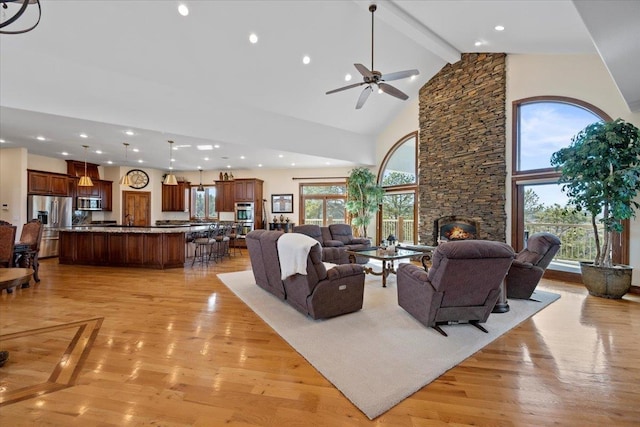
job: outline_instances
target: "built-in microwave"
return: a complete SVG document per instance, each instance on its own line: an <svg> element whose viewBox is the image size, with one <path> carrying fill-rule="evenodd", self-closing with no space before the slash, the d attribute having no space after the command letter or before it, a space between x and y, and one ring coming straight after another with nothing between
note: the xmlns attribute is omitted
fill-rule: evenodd
<svg viewBox="0 0 640 427"><path fill-rule="evenodd" d="M77 210L102 210L102 199L98 197L86 197L79 196L77 199Z"/></svg>

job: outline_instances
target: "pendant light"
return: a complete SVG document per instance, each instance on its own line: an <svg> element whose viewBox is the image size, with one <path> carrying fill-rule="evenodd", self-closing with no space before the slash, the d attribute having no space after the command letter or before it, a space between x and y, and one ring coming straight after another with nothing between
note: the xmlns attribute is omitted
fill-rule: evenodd
<svg viewBox="0 0 640 427"><path fill-rule="evenodd" d="M198 188L197 186L197 191L199 192L203 192L205 191L204 187L202 183L202 169L199 168L200 176L200 182Z"/></svg>
<svg viewBox="0 0 640 427"><path fill-rule="evenodd" d="M129 178L128 173L125 173L121 179L119 183L121 185L131 185L130 179ZM125 146L125 166L127 163L127 152L129 144L125 142L125 143L122 144Z"/></svg>
<svg viewBox="0 0 640 427"><path fill-rule="evenodd" d="M83 187L89 187L93 186L93 183L91 179L87 174L87 162L86 157L87 148L90 146L86 145L83 145L85 152L85 160L84 158L85 167L84 176L81 177L78 186Z"/></svg>
<svg viewBox="0 0 640 427"><path fill-rule="evenodd" d="M167 174L163 183L165 185L178 185L177 179L176 178L174 174L173 176L171 162L172 146L174 142L170 140L171 141L168 141L170 147L169 166L169 173Z"/></svg>

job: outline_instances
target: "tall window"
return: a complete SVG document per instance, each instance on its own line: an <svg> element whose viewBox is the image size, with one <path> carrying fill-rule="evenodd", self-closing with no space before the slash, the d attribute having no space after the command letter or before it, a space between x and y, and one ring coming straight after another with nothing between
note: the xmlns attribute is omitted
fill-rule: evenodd
<svg viewBox="0 0 640 427"><path fill-rule="evenodd" d="M215 208L215 202L216 190L215 186L205 186L205 191L197 191L195 186L191 188L191 205L192 218L197 219L204 219L208 220L217 219L218 215Z"/></svg>
<svg viewBox="0 0 640 427"><path fill-rule="evenodd" d="M417 244L417 224L415 220L417 216L417 132L413 132L399 140L389 151L382 163L377 181L385 188L385 194L381 208L378 214L376 234L378 241L385 239L392 235L402 243Z"/></svg>
<svg viewBox="0 0 640 427"><path fill-rule="evenodd" d="M301 224L314 224L322 226L326 226L335 223L346 223L346 185L342 183L324 183L320 184L300 184Z"/></svg>
<svg viewBox="0 0 640 427"><path fill-rule="evenodd" d="M567 271L577 271L578 261L594 259L595 247L590 217L575 211L558 183L559 174L550 164L551 155L560 149L569 145L573 136L590 124L602 120L611 120L608 115L594 106L576 99L560 97L535 97L514 102L512 186L513 205L512 226L512 244L518 251L524 247L527 236L540 231L551 232L560 238L562 245L550 268ZM624 262L625 251L618 250L613 254L617 262Z"/></svg>

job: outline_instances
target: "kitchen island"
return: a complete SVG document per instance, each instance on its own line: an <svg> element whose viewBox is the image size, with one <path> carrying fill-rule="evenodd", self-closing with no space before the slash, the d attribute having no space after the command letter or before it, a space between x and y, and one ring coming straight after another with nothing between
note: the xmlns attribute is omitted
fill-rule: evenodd
<svg viewBox="0 0 640 427"><path fill-rule="evenodd" d="M59 259L60 264L109 266L163 269L184 267L185 259L185 246L188 234L192 232L206 230L207 226L144 227L110 226L60 228Z"/></svg>

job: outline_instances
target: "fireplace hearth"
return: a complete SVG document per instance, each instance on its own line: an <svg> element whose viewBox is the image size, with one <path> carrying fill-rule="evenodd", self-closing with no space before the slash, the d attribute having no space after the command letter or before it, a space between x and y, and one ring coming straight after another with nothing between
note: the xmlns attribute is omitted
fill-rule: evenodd
<svg viewBox="0 0 640 427"><path fill-rule="evenodd" d="M472 218L457 216L443 216L434 221L434 241L438 244L442 242L460 240L479 239L479 222Z"/></svg>

